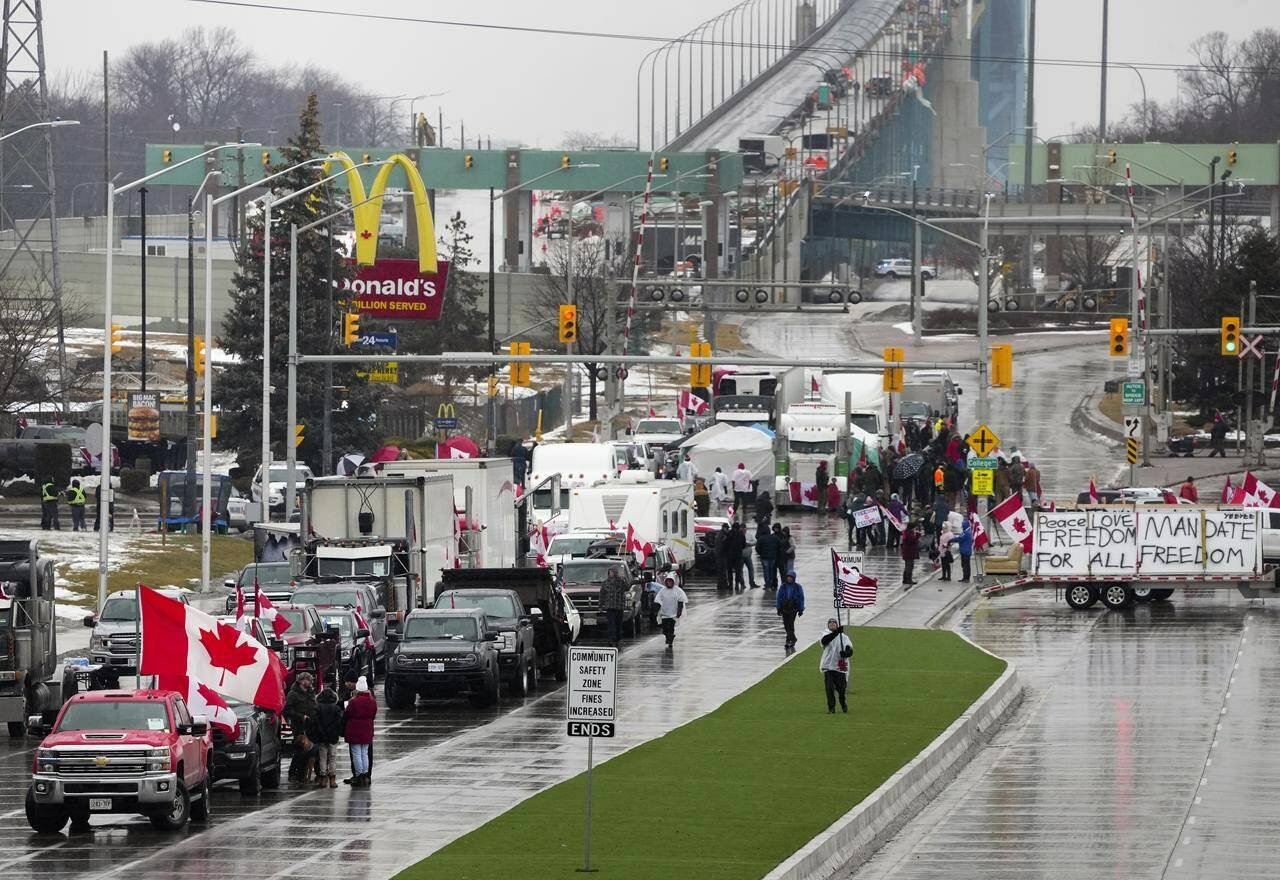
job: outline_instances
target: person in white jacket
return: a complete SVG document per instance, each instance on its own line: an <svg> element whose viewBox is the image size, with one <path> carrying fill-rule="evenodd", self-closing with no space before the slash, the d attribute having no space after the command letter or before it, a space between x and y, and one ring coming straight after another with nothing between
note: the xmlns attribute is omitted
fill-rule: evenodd
<svg viewBox="0 0 1280 880"><path fill-rule="evenodd" d="M843 713L847 713L846 693L852 650L851 641L836 618L829 618L827 625L828 632L821 638L822 650L820 668L824 678L824 684L829 714L834 714L837 695Z"/></svg>
<svg viewBox="0 0 1280 880"><path fill-rule="evenodd" d="M698 472L689 455L687 453L681 461L677 469L677 477L679 480L691 483L699 476Z"/></svg>
<svg viewBox="0 0 1280 880"><path fill-rule="evenodd" d="M734 496L734 518L746 522L746 503L751 493L754 476L751 471L746 468L744 463L739 462L737 468L734 472L731 479Z"/></svg>
<svg viewBox="0 0 1280 880"><path fill-rule="evenodd" d="M708 491L711 502L716 508L716 515L725 516L727 506L732 497L731 485L729 479L723 472L721 468L717 466L708 483Z"/></svg>

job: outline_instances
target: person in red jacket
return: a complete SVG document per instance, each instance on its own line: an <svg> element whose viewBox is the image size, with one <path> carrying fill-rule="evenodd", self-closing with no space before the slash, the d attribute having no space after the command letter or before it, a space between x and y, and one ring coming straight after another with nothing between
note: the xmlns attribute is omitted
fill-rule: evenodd
<svg viewBox="0 0 1280 880"><path fill-rule="evenodd" d="M914 585L913 574L915 562L918 556L920 532L917 523L911 523L902 535L901 540L901 555L904 562L904 569L902 583L904 587Z"/></svg>
<svg viewBox="0 0 1280 880"><path fill-rule="evenodd" d="M1192 477L1189 475L1185 482L1181 485L1179 493L1180 497L1194 503L1198 503L1198 493Z"/></svg>
<svg viewBox="0 0 1280 880"><path fill-rule="evenodd" d="M352 768L352 776L343 782L354 787L367 787L371 784L370 761L370 750L374 734L374 719L377 713L377 704L372 694L366 677L362 676L356 682L354 697L347 703L344 713L344 736L349 745Z"/></svg>

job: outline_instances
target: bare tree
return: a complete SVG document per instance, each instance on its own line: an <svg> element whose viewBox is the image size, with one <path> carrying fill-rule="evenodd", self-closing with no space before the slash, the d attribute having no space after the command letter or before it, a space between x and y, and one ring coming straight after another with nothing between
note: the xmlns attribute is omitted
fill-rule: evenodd
<svg viewBox="0 0 1280 880"><path fill-rule="evenodd" d="M52 297L31 276L9 275L0 281L0 413L14 413L26 405L49 402L59 397L59 381L64 378L72 388L76 383L75 377L61 374L59 369L57 337L59 322L59 313ZM76 323L83 315L74 303L64 303L63 323Z"/></svg>
<svg viewBox="0 0 1280 880"><path fill-rule="evenodd" d="M633 146L633 140L629 139L618 133L608 133L580 130L565 130L562 140L562 145L565 149L578 150L620 148L628 148Z"/></svg>

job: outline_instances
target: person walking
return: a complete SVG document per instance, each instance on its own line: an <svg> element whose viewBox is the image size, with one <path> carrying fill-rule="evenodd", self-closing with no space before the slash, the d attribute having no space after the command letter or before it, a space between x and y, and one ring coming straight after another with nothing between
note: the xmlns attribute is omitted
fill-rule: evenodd
<svg viewBox="0 0 1280 880"><path fill-rule="evenodd" d="M337 693L331 688L327 687L321 691L316 700L315 714L309 721L307 733L317 751L316 786L336 788L337 783L335 770L337 745L340 741L343 730L343 708L339 706Z"/></svg>
<svg viewBox="0 0 1280 880"><path fill-rule="evenodd" d="M708 487L711 503L715 506L715 516L726 516L727 508L732 497L732 491L729 479L718 466L712 476Z"/></svg>
<svg viewBox="0 0 1280 880"><path fill-rule="evenodd" d="M791 532L789 526L784 526L782 530L783 539L780 550L780 577L795 571L796 549L796 541Z"/></svg>
<svg viewBox="0 0 1280 880"><path fill-rule="evenodd" d="M751 471L746 468L744 462L739 462L731 480L734 497L734 518L746 521L746 504L751 494L754 477Z"/></svg>
<svg viewBox="0 0 1280 880"><path fill-rule="evenodd" d="M679 464L676 473L679 480L692 483L698 478L698 472L693 462L692 462L690 453L686 452Z"/></svg>
<svg viewBox="0 0 1280 880"><path fill-rule="evenodd" d="M655 603L657 607L659 624L663 632L668 650L674 645L676 622L682 615L688 600L686 594L680 587L676 586L674 577L669 576L664 579L664 584L655 597Z"/></svg>
<svg viewBox="0 0 1280 880"><path fill-rule="evenodd" d="M818 510L825 513L827 509L827 495L830 479L826 460L821 460L818 465L815 474L815 484L817 492L817 504Z"/></svg>
<svg viewBox="0 0 1280 880"><path fill-rule="evenodd" d="M734 590L746 588L743 578L743 558L746 547L745 525L740 522L735 522L731 527L726 540L726 562L729 574L730 585Z"/></svg>
<svg viewBox="0 0 1280 880"><path fill-rule="evenodd" d="M962 568L962 577L960 582L965 583L970 582L971 574L971 558L974 542L971 522L965 518L962 524L962 531L960 535L950 539L950 543L956 544L960 556Z"/></svg>
<svg viewBox="0 0 1280 880"><path fill-rule="evenodd" d="M1179 497L1187 500L1193 503L1198 503L1198 492L1192 477L1188 476L1186 480L1181 486L1179 490Z"/></svg>
<svg viewBox="0 0 1280 880"><path fill-rule="evenodd" d="M86 496L78 479L73 479L67 492L67 502L70 509L73 531L87 531L85 519Z"/></svg>
<svg viewBox="0 0 1280 880"><path fill-rule="evenodd" d="M1210 431L1211 443L1211 450L1208 458L1219 456L1225 458L1225 437L1227 430L1226 421L1220 412L1215 412L1213 424Z"/></svg>
<svg viewBox="0 0 1280 880"><path fill-rule="evenodd" d="M742 583L742 569L746 572L747 585L748 589L755 589L759 586L755 580L755 569L751 558L754 542L752 536L747 533L745 523L739 523L738 528L743 544L741 561L738 573L738 582Z"/></svg>
<svg viewBox="0 0 1280 880"><path fill-rule="evenodd" d="M1026 490L1029 504L1033 507L1038 506L1041 496L1040 472L1035 468L1034 463L1028 461L1026 464L1026 471L1024 479L1024 486Z"/></svg>
<svg viewBox="0 0 1280 880"><path fill-rule="evenodd" d="M617 649L621 637L624 611L626 606L627 585L623 581L617 569L611 568L608 572L599 592L599 606L605 615L609 645Z"/></svg>
<svg viewBox="0 0 1280 880"><path fill-rule="evenodd" d="M729 564L731 529L729 523L724 523L714 537L713 549L715 556L717 579L717 589L724 589L732 586Z"/></svg>
<svg viewBox="0 0 1280 880"><path fill-rule="evenodd" d="M778 586L777 569L777 558L779 546L779 537L780 527L775 525L771 531L766 522L762 521L758 527L755 541L756 553L759 558L765 591L776 590Z"/></svg>
<svg viewBox="0 0 1280 880"><path fill-rule="evenodd" d="M769 491L764 491L759 494L756 500L754 507L754 517L757 523L767 525L770 521L774 511L774 506Z"/></svg>
<svg viewBox="0 0 1280 880"><path fill-rule="evenodd" d="M805 608L805 600L803 587L796 580L795 573L788 573L783 584L778 589L775 603L775 607L778 614L782 618L786 635L785 648L794 649L797 642L794 626L796 618L803 615Z"/></svg>
<svg viewBox="0 0 1280 880"><path fill-rule="evenodd" d="M823 647L820 663L820 670L823 675L828 710L828 714L834 714L837 696L843 713L848 713L846 697L848 677L852 647L851 641L836 618L830 618L827 623L827 633L822 636L821 643Z"/></svg>
<svg viewBox="0 0 1280 880"><path fill-rule="evenodd" d="M370 760L370 751L374 736L374 719L377 713L377 705L364 675L357 680L353 697L347 704L344 711L344 736L349 746L352 768L352 776L343 782L354 787L369 787L371 783Z"/></svg>
<svg viewBox="0 0 1280 880"><path fill-rule="evenodd" d="M54 479L48 478L41 486L41 530L60 530L58 503L60 494Z"/></svg>
<svg viewBox="0 0 1280 880"><path fill-rule="evenodd" d="M913 575L915 562L918 557L920 533L916 524L911 523L902 536L901 547L901 555L904 565L902 585L906 587L914 585Z"/></svg>
<svg viewBox="0 0 1280 880"><path fill-rule="evenodd" d="M291 728L293 736L294 753L288 771L288 779L293 782L304 782L309 762L315 757L315 749L307 734L309 722L316 712L315 678L308 671L298 674L286 697L284 715Z"/></svg>

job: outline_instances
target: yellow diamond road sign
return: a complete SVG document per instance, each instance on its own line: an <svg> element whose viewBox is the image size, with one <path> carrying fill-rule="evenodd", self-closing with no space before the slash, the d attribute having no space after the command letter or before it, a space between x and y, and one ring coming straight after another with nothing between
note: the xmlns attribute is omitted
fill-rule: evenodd
<svg viewBox="0 0 1280 880"><path fill-rule="evenodd" d="M969 446L981 456L986 456L998 447L1000 439L993 431L984 424L980 426L969 435Z"/></svg>

